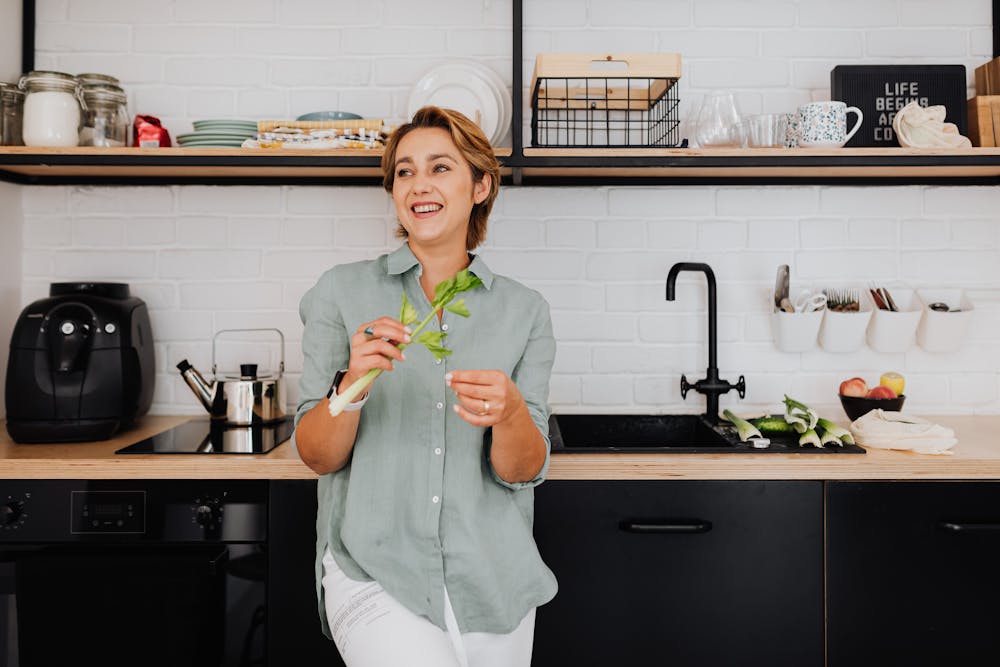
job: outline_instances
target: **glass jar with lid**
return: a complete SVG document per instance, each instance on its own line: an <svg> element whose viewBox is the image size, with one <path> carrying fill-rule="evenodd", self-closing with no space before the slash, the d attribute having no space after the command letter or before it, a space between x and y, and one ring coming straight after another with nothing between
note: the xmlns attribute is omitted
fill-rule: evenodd
<svg viewBox="0 0 1000 667"><path fill-rule="evenodd" d="M8 146L23 145L22 132L22 125L24 94L15 84L0 83L0 145Z"/></svg>
<svg viewBox="0 0 1000 667"><path fill-rule="evenodd" d="M80 146L91 146L118 147L127 145L129 121L126 105L126 95L120 87L112 85L87 85L82 88L85 107L83 126L80 132Z"/></svg>
<svg viewBox="0 0 1000 667"><path fill-rule="evenodd" d="M79 81L80 85L85 87L93 85L108 85L120 87L120 82L118 78L110 75L95 73L83 73L75 75L78 81Z"/></svg>
<svg viewBox="0 0 1000 667"><path fill-rule="evenodd" d="M51 147L66 147L78 145L84 103L82 99L81 89L75 76L65 73L49 71L32 71L22 77L18 85L25 93L22 132L24 144L28 146Z"/></svg>

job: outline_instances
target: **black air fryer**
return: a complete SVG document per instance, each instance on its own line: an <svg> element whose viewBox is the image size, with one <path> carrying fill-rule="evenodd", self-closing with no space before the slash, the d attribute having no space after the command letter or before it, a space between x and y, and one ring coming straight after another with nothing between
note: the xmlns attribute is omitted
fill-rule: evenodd
<svg viewBox="0 0 1000 667"><path fill-rule="evenodd" d="M147 412L152 401L155 367L150 322L145 302L130 295L129 285L120 283L52 283L49 298L34 301L19 316L12 336L6 380L7 431L16 443L95 441L106 439Z"/></svg>

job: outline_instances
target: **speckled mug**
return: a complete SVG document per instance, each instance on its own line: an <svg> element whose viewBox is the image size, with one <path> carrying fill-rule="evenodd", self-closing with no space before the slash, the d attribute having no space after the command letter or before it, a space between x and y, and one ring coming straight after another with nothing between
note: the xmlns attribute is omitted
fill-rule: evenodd
<svg viewBox="0 0 1000 667"><path fill-rule="evenodd" d="M804 147L843 147L859 129L863 121L863 113L856 107L848 107L845 103L837 101L811 102L799 107L798 132L799 132L798 145ZM847 122L846 117L849 112L854 112L857 116L857 120L851 130L847 132Z"/></svg>
<svg viewBox="0 0 1000 667"><path fill-rule="evenodd" d="M796 111L795 113L788 113L784 114L786 118L786 128L784 145L788 148L794 148L798 147L800 138L800 131L799 127L800 116Z"/></svg>

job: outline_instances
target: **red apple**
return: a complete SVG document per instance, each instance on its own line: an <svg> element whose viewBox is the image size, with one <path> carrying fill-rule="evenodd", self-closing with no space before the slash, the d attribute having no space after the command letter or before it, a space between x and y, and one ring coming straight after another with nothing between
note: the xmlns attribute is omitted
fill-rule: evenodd
<svg viewBox="0 0 1000 667"><path fill-rule="evenodd" d="M897 394L890 388L884 385L880 385L872 388L867 394L867 398L876 399L883 399L896 398Z"/></svg>
<svg viewBox="0 0 1000 667"><path fill-rule="evenodd" d="M864 379L859 377L855 377L840 383L840 395L858 397L864 397L869 394L867 385Z"/></svg>

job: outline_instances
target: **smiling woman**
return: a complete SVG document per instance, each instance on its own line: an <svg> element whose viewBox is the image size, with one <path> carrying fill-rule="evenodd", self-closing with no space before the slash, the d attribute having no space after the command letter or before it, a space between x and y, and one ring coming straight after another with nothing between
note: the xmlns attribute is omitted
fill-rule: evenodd
<svg viewBox="0 0 1000 667"><path fill-rule="evenodd" d="M443 206L443 202L409 202L407 194L419 194L426 183L418 181L414 192L414 178L418 160L423 168L449 177L438 182L455 181L447 187L462 198L452 202L463 209L454 214L455 219L468 226L465 242L466 250L471 251L480 245L485 238L488 218L499 190L500 166L493 153L492 146L474 123L458 112L436 107L424 107L415 114L412 122L398 129L390 138L382 159L383 183L386 190L393 196L400 222L397 232L398 237L407 239L410 232L404 221L407 217L405 209L416 204L423 204L421 212L434 212L434 206ZM455 175L464 176L471 191L471 206L466 210L465 187Z"/></svg>
<svg viewBox="0 0 1000 667"><path fill-rule="evenodd" d="M482 243L499 182L499 168L490 144L475 123L455 111L426 106L390 137L382 163L385 188L392 196L404 245L374 260L332 267L302 299L304 365L294 441L302 460L319 474L316 566L321 622L349 667L404 664L414 667L528 667L532 653L535 608L555 596L555 579L538 554L532 533L533 487L544 479L549 461L547 389L555 351L548 305L538 292L490 271L483 259L471 252ZM416 319L400 312L400 301L427 315L423 335L405 324ZM442 297L460 280L465 304L441 309ZM377 376L365 395L348 389L360 378ZM435 348L407 347L412 338L419 342L431 332Z"/></svg>

